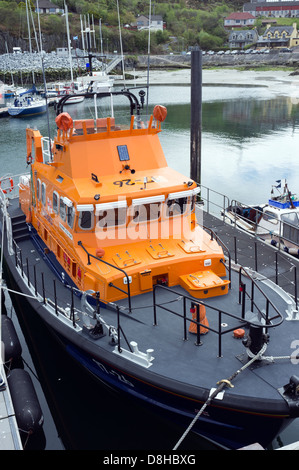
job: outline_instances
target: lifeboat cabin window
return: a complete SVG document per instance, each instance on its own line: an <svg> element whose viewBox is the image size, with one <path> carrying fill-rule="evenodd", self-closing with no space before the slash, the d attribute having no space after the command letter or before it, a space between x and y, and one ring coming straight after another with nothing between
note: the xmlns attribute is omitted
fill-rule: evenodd
<svg viewBox="0 0 299 470"><path fill-rule="evenodd" d="M41 183L40 179L37 179L37 185L36 189L37 193L37 199L40 200L41 198Z"/></svg>
<svg viewBox="0 0 299 470"><path fill-rule="evenodd" d="M66 221L66 205L64 201L64 199L62 196L60 199L60 208L59 210L61 219L64 221Z"/></svg>
<svg viewBox="0 0 299 470"><path fill-rule="evenodd" d="M41 190L41 196L42 204L45 205L46 205L46 184L44 183L42 183Z"/></svg>
<svg viewBox="0 0 299 470"><path fill-rule="evenodd" d="M186 212L188 203L188 199L189 198L185 197L183 198L173 199L169 199L167 202L166 216L169 217L173 217L175 216L184 214Z"/></svg>
<svg viewBox="0 0 299 470"><path fill-rule="evenodd" d="M161 204L165 199L164 195L155 196L146 198L132 199L132 219L134 223L137 223L158 220L161 215Z"/></svg>
<svg viewBox="0 0 299 470"><path fill-rule="evenodd" d="M58 214L59 210L59 197L58 193L54 191L53 194L53 209L54 213Z"/></svg>
<svg viewBox="0 0 299 470"><path fill-rule="evenodd" d="M68 226L72 229L74 224L75 212L74 207L72 206L68 207L67 208L67 222Z"/></svg>
<svg viewBox="0 0 299 470"><path fill-rule="evenodd" d="M195 208L195 204L197 199L197 195L200 193L200 188L199 186L195 188L194 188L192 192L191 201L191 211L192 213Z"/></svg>
<svg viewBox="0 0 299 470"><path fill-rule="evenodd" d="M79 219L78 223L79 227L83 230L89 230L93 228L94 220L94 209L92 204L87 204L85 205L79 205L78 204L77 209L79 213Z"/></svg>
<svg viewBox="0 0 299 470"><path fill-rule="evenodd" d="M174 193L171 193L168 195L166 207L166 217L173 217L182 215L188 212L193 209L194 203L193 201L195 196L200 190L196 188L195 189L186 191L182 191Z"/></svg>
<svg viewBox="0 0 299 470"><path fill-rule="evenodd" d="M117 226L122 226L126 224L127 216L127 202L123 200L109 203L96 204L96 221L97 227L102 228Z"/></svg>

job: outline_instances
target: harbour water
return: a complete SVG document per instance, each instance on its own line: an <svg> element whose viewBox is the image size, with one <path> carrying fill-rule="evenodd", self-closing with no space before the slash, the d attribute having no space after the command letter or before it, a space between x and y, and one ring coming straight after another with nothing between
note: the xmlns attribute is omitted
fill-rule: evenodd
<svg viewBox="0 0 299 470"><path fill-rule="evenodd" d="M72 361L35 315L25 309L22 302L14 310L8 297L7 309L13 316L22 339L24 364L33 376L45 417L43 433L35 438L30 437L27 448L53 450L130 450L172 450L184 430L152 410L146 409L139 403L125 397L119 397L111 390L99 385ZM299 165L297 154L299 139L299 104L288 96L278 96L265 88L203 87L202 134L202 184L245 203L258 203L266 201L276 180L287 178L291 192L299 191L298 175ZM150 88L149 101L149 111L157 103L167 107L168 113L161 135L161 140L169 165L189 176L190 170L190 86L159 86ZM48 135L48 123L45 115L40 117L20 119L3 118L0 122L1 174L19 174L26 171L26 151L25 130L28 123L39 129L43 135ZM215 449L214 445L190 433L182 444L180 450ZM298 439L299 424L295 423L272 444L274 448L290 443ZM69 106L67 110L74 119L89 115L93 105L90 99L81 104ZM54 136L54 109L50 108L50 133ZM122 114L123 108L115 106L115 116ZM105 105L109 106L109 99Z"/></svg>

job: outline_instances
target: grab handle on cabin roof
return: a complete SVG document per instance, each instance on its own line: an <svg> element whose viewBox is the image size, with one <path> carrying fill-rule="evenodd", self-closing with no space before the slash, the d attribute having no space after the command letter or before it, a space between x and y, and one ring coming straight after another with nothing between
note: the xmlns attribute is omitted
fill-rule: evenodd
<svg viewBox="0 0 299 470"><path fill-rule="evenodd" d="M90 262L90 257L91 257L121 272L125 275L127 282L127 292L129 307L129 311L131 314L131 305L130 286L130 282L129 277L126 272L126 271L92 254L88 252L86 248L84 246L81 241L78 241L78 245L86 252L88 259L88 264L92 264ZM110 284L111 286L117 288L111 282ZM125 291L121 290L122 292L126 293ZM119 288L116 289L120 290Z"/></svg>
<svg viewBox="0 0 299 470"><path fill-rule="evenodd" d="M222 247L227 253L228 259L228 267L227 267L225 262L222 258L220 261L225 267L228 271L229 281L230 281L229 285L229 289L231 289L231 255L229 250L225 244L223 242L212 229L203 225L202 224L202 228L206 231L210 233L211 239L212 240L214 240L215 239Z"/></svg>
<svg viewBox="0 0 299 470"><path fill-rule="evenodd" d="M123 91L118 91L90 93L77 93L76 96L83 96L87 98L92 98L96 95L97 98L102 98L121 95L127 97L130 103L130 112L132 116L135 110L137 115L141 114L140 113L140 108L143 107L142 103L140 104L137 97L134 94L127 90L121 90ZM63 106L68 102L66 101L75 95L69 94L71 95L65 95L60 99L58 103L55 103L55 109L57 117L63 111Z"/></svg>

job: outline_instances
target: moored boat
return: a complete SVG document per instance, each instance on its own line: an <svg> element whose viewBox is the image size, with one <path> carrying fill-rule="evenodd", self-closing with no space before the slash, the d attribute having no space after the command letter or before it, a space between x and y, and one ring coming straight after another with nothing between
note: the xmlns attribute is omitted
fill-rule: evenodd
<svg viewBox="0 0 299 470"><path fill-rule="evenodd" d="M83 90L78 88L74 82L71 83L67 82L57 82L47 86L47 96L56 98L58 102L60 98L67 95L71 95L67 101L67 105L80 103L84 101L84 97Z"/></svg>
<svg viewBox="0 0 299 470"><path fill-rule="evenodd" d="M247 205L234 200L223 212L227 222L235 225L236 227L256 236L275 247L296 257L299 257L299 201L296 195L291 193L285 180L282 188L281 180L278 180L272 188L271 195L267 203L256 205Z"/></svg>
<svg viewBox="0 0 299 470"><path fill-rule="evenodd" d="M131 105L127 127L115 116L74 121L62 108L69 97L63 97L57 107L57 133L52 143L35 129L27 128L27 163L31 166L28 174L10 178L12 183L5 186L2 180L1 205L3 216L4 253L10 280L26 297L29 303L75 359L96 377L119 391L160 409L185 427L196 417L192 430L231 448L238 448L256 441L265 446L298 415L299 391L297 374L296 329L299 317L294 300L264 277L233 265L228 251L214 233L200 223L196 201L201 189L196 182L168 167L159 139L166 109L158 105L149 120L141 118L141 105L133 92L112 92L112 97L125 96Z"/></svg>
<svg viewBox="0 0 299 470"><path fill-rule="evenodd" d="M29 90L24 91L16 95L15 96L13 102L8 105L8 114L13 117L19 117L39 115L47 112L47 103L45 99L37 95L35 85Z"/></svg>

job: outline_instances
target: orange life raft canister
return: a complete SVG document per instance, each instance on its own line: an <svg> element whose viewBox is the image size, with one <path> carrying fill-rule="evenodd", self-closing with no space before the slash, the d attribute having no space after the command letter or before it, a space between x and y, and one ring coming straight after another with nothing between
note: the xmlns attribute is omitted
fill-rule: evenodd
<svg viewBox="0 0 299 470"><path fill-rule="evenodd" d="M73 120L71 116L66 112L63 112L58 115L55 120L56 123L58 128L61 130L66 131L73 127Z"/></svg>
<svg viewBox="0 0 299 470"><path fill-rule="evenodd" d="M200 304L199 305L199 322L203 325L207 326L208 328L209 324L206 315L206 309L204 305ZM192 333L197 334L197 324L193 322L191 322L189 328L189 332ZM196 307L192 307L194 308L190 308L190 313L192 313L192 320L197 321L197 316ZM208 333L208 329L203 327L204 326L200 326L200 334L204 334Z"/></svg>
<svg viewBox="0 0 299 470"><path fill-rule="evenodd" d="M167 115L167 108L161 105L156 105L153 110L153 115L156 120L162 122L164 121Z"/></svg>

